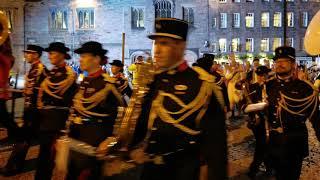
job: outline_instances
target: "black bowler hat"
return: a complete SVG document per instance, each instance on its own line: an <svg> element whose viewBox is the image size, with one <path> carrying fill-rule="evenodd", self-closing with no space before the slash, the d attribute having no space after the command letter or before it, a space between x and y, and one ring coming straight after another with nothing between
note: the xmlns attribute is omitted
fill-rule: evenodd
<svg viewBox="0 0 320 180"><path fill-rule="evenodd" d="M271 70L265 66L258 66L255 72L256 74L260 76L263 75L268 74Z"/></svg>
<svg viewBox="0 0 320 180"><path fill-rule="evenodd" d="M196 61L195 66L199 66L200 67L208 72L210 72L211 68L213 64L213 60L208 58L207 58L204 57L200 58Z"/></svg>
<svg viewBox="0 0 320 180"><path fill-rule="evenodd" d="M59 52L65 54L65 59L71 59L71 57L67 52L71 50L67 47L66 47L64 43L58 42L52 42L54 43L50 43L49 47L44 49L44 51L48 52L53 51Z"/></svg>
<svg viewBox="0 0 320 180"><path fill-rule="evenodd" d="M155 21L155 32L147 36L151 39L153 39L157 37L167 37L171 38L185 41L187 40L188 28L188 22L186 22L186 21L174 18L157 18Z"/></svg>
<svg viewBox="0 0 320 180"><path fill-rule="evenodd" d="M275 57L273 58L275 61L280 58L288 58L293 61L295 61L295 49L291 47L287 46L281 46L275 49Z"/></svg>
<svg viewBox="0 0 320 180"><path fill-rule="evenodd" d="M123 67L125 65L119 60L113 60L113 62L109 64L111 65L119 67Z"/></svg>
<svg viewBox="0 0 320 180"><path fill-rule="evenodd" d="M36 45L29 44L28 46L27 44L27 49L22 52L26 52L37 53L40 55L38 56L41 56L44 49L44 48L41 47Z"/></svg>
<svg viewBox="0 0 320 180"><path fill-rule="evenodd" d="M108 51L104 49L103 50L102 44L94 41L90 41L85 43L84 42L81 47L75 50L74 52L78 54L87 53L91 53L95 55L104 56Z"/></svg>
<svg viewBox="0 0 320 180"><path fill-rule="evenodd" d="M202 57L207 58L211 60L214 60L215 56L214 54L206 54L208 53L202 55L204 56Z"/></svg>

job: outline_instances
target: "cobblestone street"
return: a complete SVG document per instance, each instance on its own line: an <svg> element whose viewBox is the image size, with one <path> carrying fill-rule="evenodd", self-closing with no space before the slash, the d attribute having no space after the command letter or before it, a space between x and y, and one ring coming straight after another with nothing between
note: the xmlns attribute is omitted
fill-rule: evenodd
<svg viewBox="0 0 320 180"><path fill-rule="evenodd" d="M228 140L229 162L229 174L230 180L245 180L249 179L246 175L249 166L252 160L254 148L254 142L253 135L250 130L246 126L245 117L236 121L228 122ZM320 174L320 143L316 139L314 132L308 122L309 134L309 142L310 156L306 158L303 164L301 179L304 180L319 180ZM24 170L24 173L11 177L4 177L0 176L0 180L32 180L34 174L35 160L38 155L38 146L34 146L30 148L27 157L27 166ZM11 148L2 146L0 148L0 167L3 167L5 165L10 154ZM60 174L55 173L53 180L61 180L63 179ZM269 179L264 177L262 171L258 177L259 180ZM5 131L0 131L0 138L2 138L6 135ZM19 111L16 113L18 117L23 113ZM22 102L18 101L17 103L18 105Z"/></svg>

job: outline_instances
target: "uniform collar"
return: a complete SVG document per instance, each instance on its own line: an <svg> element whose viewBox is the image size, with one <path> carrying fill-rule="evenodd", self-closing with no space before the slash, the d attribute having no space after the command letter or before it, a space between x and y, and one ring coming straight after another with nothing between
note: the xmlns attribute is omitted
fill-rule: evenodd
<svg viewBox="0 0 320 180"><path fill-rule="evenodd" d="M281 78L280 76L276 75L277 80L280 82L288 82L292 81L293 77L294 76L290 76L286 78Z"/></svg>
<svg viewBox="0 0 320 180"><path fill-rule="evenodd" d="M100 68L97 72L89 74L88 77L90 78L94 78L99 76L105 72L101 69Z"/></svg>
<svg viewBox="0 0 320 180"><path fill-rule="evenodd" d="M172 74L172 72L181 72L185 71L188 67L187 62L184 60L182 60L177 63L168 68L163 68L157 71L157 73L160 73L158 74L165 72L171 72L168 74Z"/></svg>

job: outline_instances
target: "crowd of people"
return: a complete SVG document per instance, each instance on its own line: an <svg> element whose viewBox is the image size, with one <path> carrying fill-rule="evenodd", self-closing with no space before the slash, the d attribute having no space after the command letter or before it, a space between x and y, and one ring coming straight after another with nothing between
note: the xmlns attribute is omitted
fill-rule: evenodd
<svg viewBox="0 0 320 180"><path fill-rule="evenodd" d="M6 176L10 176L20 172L24 165L24 160L31 143L36 139L40 145L40 149L35 176L37 180L50 180L55 166L66 173L66 179L133 179L125 171L136 171L135 179L150 180L174 179L179 180L222 180L227 178L227 133L226 118L230 124L242 113L249 115L248 126L252 131L256 140L256 147L253 161L247 175L254 179L259 170L260 165L264 163L267 173L279 180L294 180L299 179L303 159L308 156L308 132L305 122L310 119L319 141L320 139L319 94L319 78L310 79L303 68L297 67L295 60L295 49L285 46L276 48L273 66L267 60L262 67L259 59L255 58L252 65L247 61L241 64L236 61L234 53L229 55L229 63L222 65L214 61L214 54L205 54L190 67L183 58L187 40L188 23L182 20L171 18L161 18L155 20L155 32L148 36L153 42L153 51L152 60L143 61L141 56L127 69L133 74L130 81L124 74L124 64L119 60L114 60L110 63L112 72L107 74L103 67L108 63L107 50L98 42L92 41L84 43L73 52L80 55L78 68L86 74L79 80L76 71L67 64L70 49L60 42L53 42L46 48L29 44L24 52L26 60L31 67L25 78L23 127L17 127L6 111L6 102L9 98L8 81L8 73L13 62L12 53L0 49L0 81L0 112L1 122L8 130L9 136L17 141L7 164L0 172ZM53 68L49 70L41 61L41 54L46 51ZM67 138L67 151L63 151L62 137ZM62 168L64 159L67 163L66 168Z"/></svg>

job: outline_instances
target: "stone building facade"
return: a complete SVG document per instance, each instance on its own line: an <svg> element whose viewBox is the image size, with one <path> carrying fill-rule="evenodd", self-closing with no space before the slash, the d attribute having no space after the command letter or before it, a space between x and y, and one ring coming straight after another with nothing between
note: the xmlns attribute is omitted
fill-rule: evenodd
<svg viewBox="0 0 320 180"><path fill-rule="evenodd" d="M132 63L136 56L151 52L153 42L146 37L153 31L153 23L156 16L183 18L189 21L191 25L186 54L186 59L191 63L206 52L222 55L228 54L233 50L240 56L244 54L267 56L273 52L274 39L276 38L279 45L283 44L283 25L281 17L281 27L274 27L274 14L283 11L283 0L157 0L28 0L27 2L10 0L1 0L0 8L9 6L15 8L15 27L12 34L14 47L17 59L22 60L21 49L29 43L36 44L46 47L50 42L59 41L66 43L71 49L75 49L86 41L93 40L101 42L109 52L110 60L122 58L122 34L125 33L125 59L126 64ZM287 0L295 2L288 2L288 10L294 18L291 22L293 26L287 28L288 39L297 50L299 56L305 56L302 46L302 40L307 26L301 26L303 17L308 25L313 15L320 9L320 3L308 0ZM254 22L252 27L246 27L250 19ZM249 38L253 41L251 50L247 42ZM74 61L79 58L73 53ZM261 16L269 17L267 21ZM268 23L267 28L262 26L262 20L265 27Z"/></svg>

